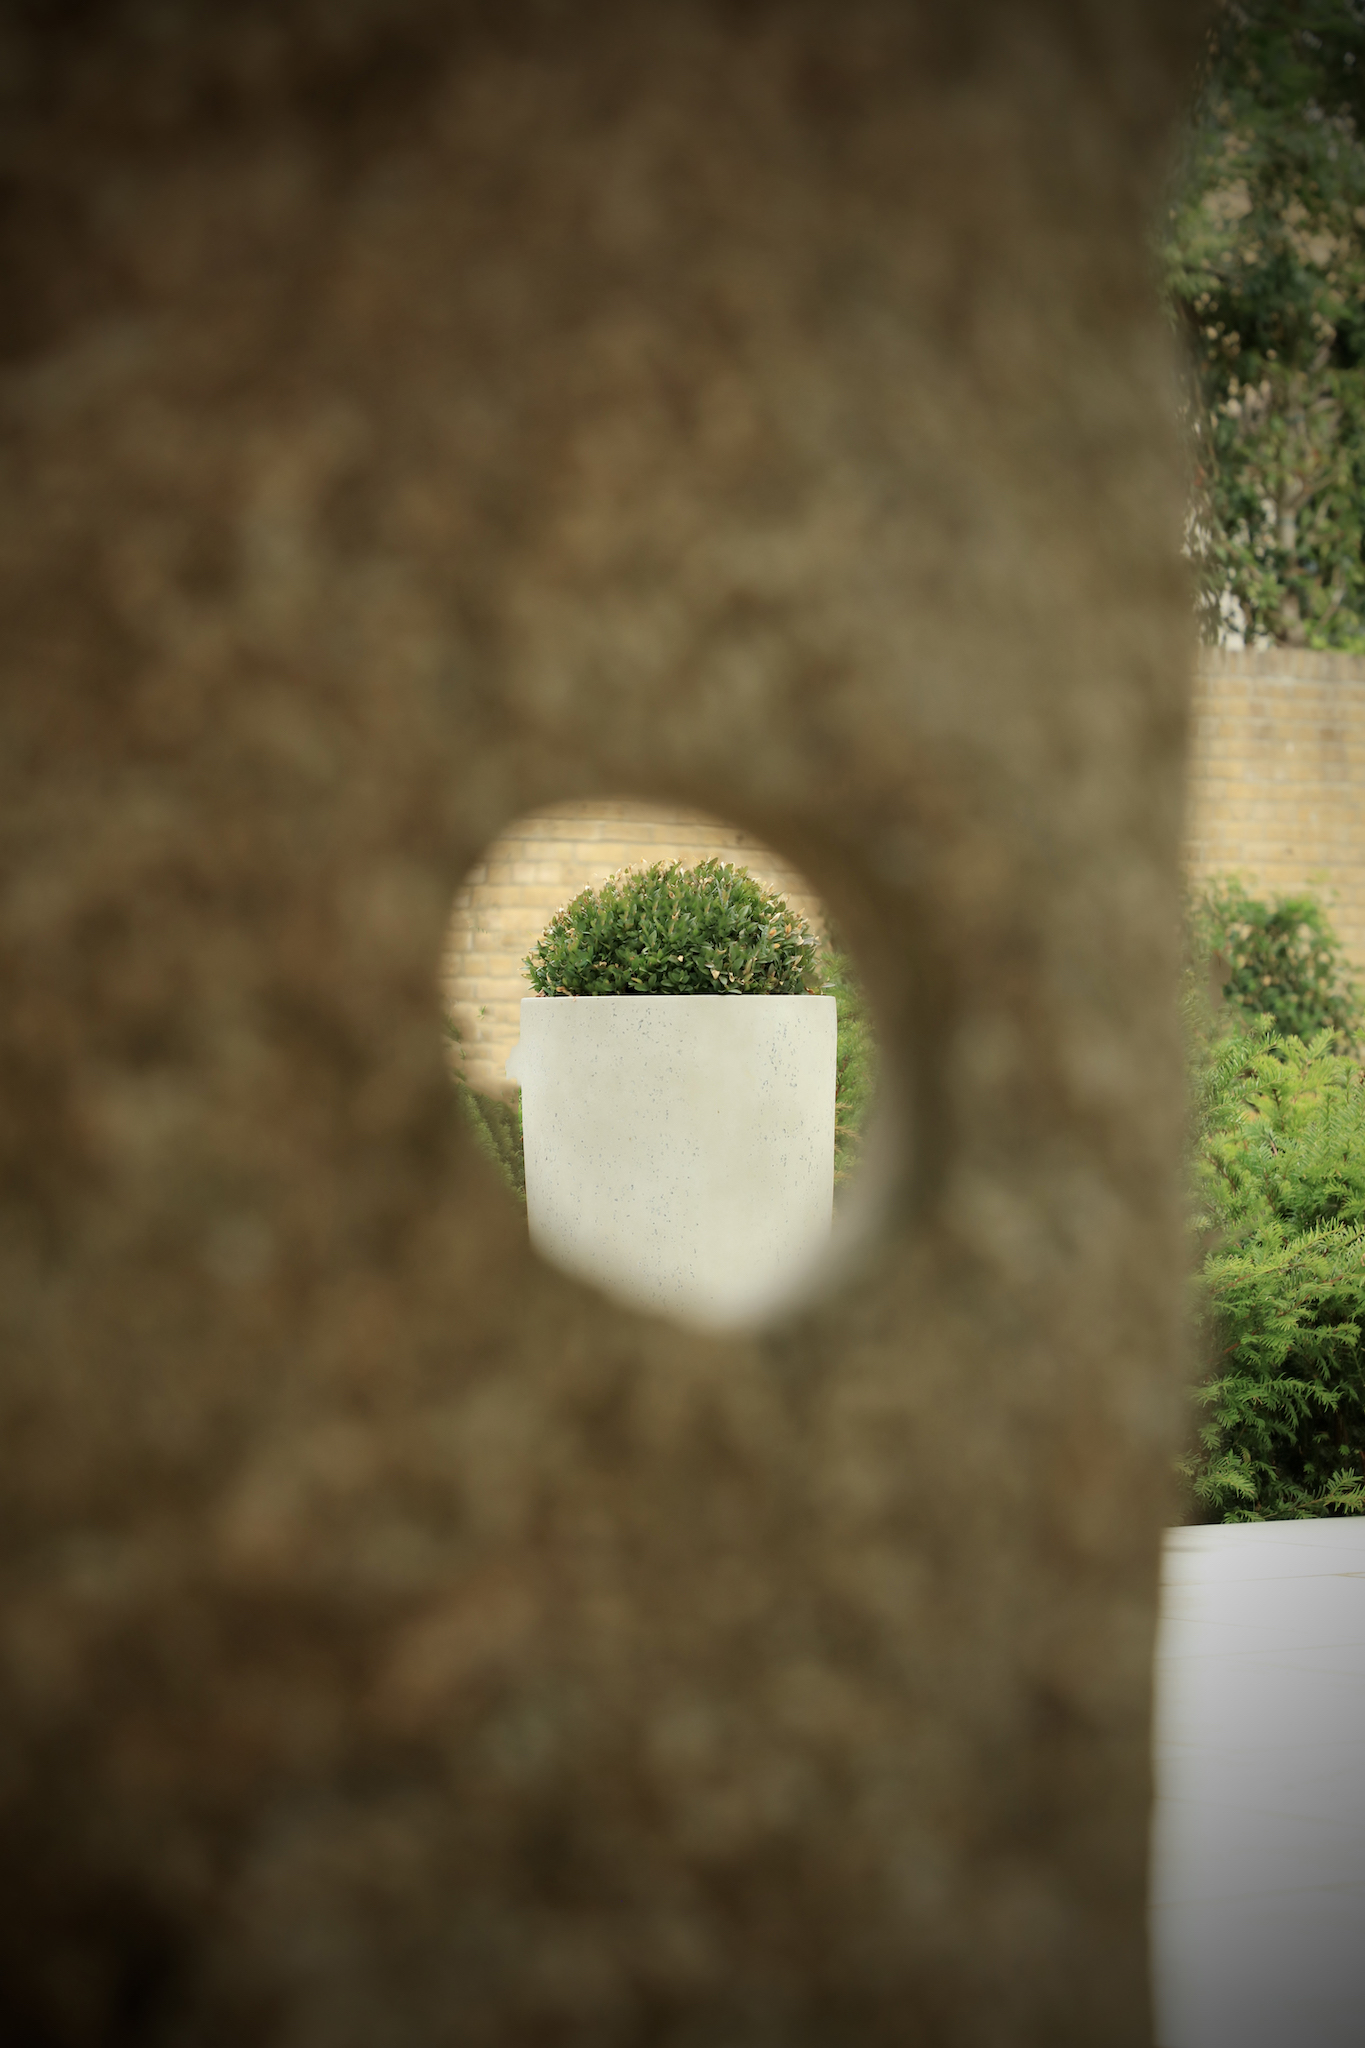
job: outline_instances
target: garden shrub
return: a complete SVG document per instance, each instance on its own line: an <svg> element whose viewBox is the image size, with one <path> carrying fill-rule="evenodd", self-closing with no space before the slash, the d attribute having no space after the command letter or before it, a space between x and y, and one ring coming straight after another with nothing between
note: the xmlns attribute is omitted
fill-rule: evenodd
<svg viewBox="0 0 1365 2048"><path fill-rule="evenodd" d="M508 1102L476 1092L457 1068L454 1074L457 1102L478 1149L513 1196L524 1207L526 1202L524 1156L520 1097ZM453 1019L446 1017L446 1036L462 1061L463 1051L460 1031Z"/></svg>
<svg viewBox="0 0 1365 2048"><path fill-rule="evenodd" d="M1195 1161L1196 1227L1209 1241L1199 1286L1199 1320L1208 1355L1207 1377L1192 1393L1204 1413L1196 1446L1180 1464L1204 1519L1223 1521L1286 1519L1365 1511L1365 1167L1365 1085L1354 1061L1333 1050L1333 1033L1324 1028L1307 1044L1296 1036L1233 1037L1212 1053L1196 1095L1200 1129Z"/></svg>
<svg viewBox="0 0 1365 2048"><path fill-rule="evenodd" d="M1192 1073L1194 1222L1204 1246L1197 1315L1206 1361L1203 1383L1191 1390L1201 1416L1196 1445L1181 1462L1197 1514L1209 1520L1268 1520L1365 1511L1365 1369L1360 1339L1365 1323L1365 1086L1351 1049L1361 1029L1358 996L1344 978L1341 945L1322 906L1310 895L1258 901L1234 878L1216 884L1190 907L1185 1003ZM1207 1000L1216 982L1224 1001L1216 1011Z"/></svg>
<svg viewBox="0 0 1365 2048"><path fill-rule="evenodd" d="M670 861L618 872L596 889L586 889L555 915L524 963L533 990L541 996L696 995L792 995L820 992L816 940L803 918L745 870L711 857L690 868Z"/></svg>
<svg viewBox="0 0 1365 2048"><path fill-rule="evenodd" d="M1347 1051L1361 1034L1361 1007L1358 991L1345 980L1341 944L1322 905L1311 895L1286 896L1270 902L1252 897L1235 877L1214 884L1193 904L1193 939L1206 955L1227 965L1221 993L1236 1015L1249 1025L1269 1016L1277 1033L1308 1041L1325 1029L1332 1033L1338 1050Z"/></svg>
<svg viewBox="0 0 1365 2048"><path fill-rule="evenodd" d="M457 1087L462 1110L473 1133L476 1145L493 1166L514 1197L524 1206L526 1201L524 1155L521 1108L519 1096L511 1102L479 1094L460 1077Z"/></svg>
<svg viewBox="0 0 1365 2048"><path fill-rule="evenodd" d="M836 1000L838 1031L836 1060L835 1182L836 1192L846 1183L858 1162L865 1122L876 1089L877 1053L864 993L847 955L832 944L823 948L820 957L824 991Z"/></svg>

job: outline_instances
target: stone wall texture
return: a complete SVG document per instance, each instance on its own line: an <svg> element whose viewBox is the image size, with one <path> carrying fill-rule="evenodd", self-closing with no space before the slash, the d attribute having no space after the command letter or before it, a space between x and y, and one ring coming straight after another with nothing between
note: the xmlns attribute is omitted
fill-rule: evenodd
<svg viewBox="0 0 1365 2048"><path fill-rule="evenodd" d="M1354 969L1365 972L1365 661L1358 657L1278 649L1206 651L1197 667L1194 689L1185 856L1193 880L1236 872L1268 896L1310 889L1325 898Z"/></svg>
<svg viewBox="0 0 1365 2048"><path fill-rule="evenodd" d="M1147 249L1202 25L1185 0L669 0L234 0L0 9L0 968L0 2037L37 2048L1111 2048L1149 2043L1146 1922L1151 1680L1160 1542L1183 1406L1178 906L1190 648L1171 366ZM447 1069L438 978L455 891L509 819L622 797L728 820L801 872L864 967L889 1083L880 1219L831 1293L756 1333L710 1340L624 1311L541 1265L476 1148Z"/></svg>
<svg viewBox="0 0 1365 2048"><path fill-rule="evenodd" d="M791 863L742 830L692 810L623 800L554 804L500 832L457 892L442 964L442 987L449 1014L457 1030L461 1069L473 1087L492 1094L515 1092L504 1071L506 1058L518 1036L519 1001L530 992L521 963L557 908L622 867L657 860L677 860L689 865L712 856L740 865L785 897L819 932L824 930L823 907Z"/></svg>

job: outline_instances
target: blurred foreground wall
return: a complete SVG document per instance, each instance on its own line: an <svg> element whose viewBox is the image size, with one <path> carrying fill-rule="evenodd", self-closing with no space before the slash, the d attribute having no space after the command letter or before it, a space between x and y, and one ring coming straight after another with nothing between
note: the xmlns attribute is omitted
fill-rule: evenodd
<svg viewBox="0 0 1365 2048"><path fill-rule="evenodd" d="M832 2043L1134 2048L1148 2038L1144 1927L1157 1548L1180 1409L1179 1056L1173 1014L1188 646L1170 381L1145 242L1193 33L1175 2L623 1L114 1L102 10L7 9L0 20L6 284L0 333L0 823L3 827L0 1179L0 2000L5 2038L32 2045L832 2048ZM494 834L532 809L625 796L731 820L805 874L863 964L899 1116L881 1225L832 1299L753 1338L708 1341L619 1312L536 1265L451 1104L437 975L453 895Z"/></svg>

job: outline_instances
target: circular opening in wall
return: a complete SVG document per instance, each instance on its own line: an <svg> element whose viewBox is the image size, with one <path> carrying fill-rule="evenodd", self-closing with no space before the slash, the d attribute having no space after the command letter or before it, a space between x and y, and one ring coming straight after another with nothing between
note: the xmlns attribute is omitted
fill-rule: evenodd
<svg viewBox="0 0 1365 2048"><path fill-rule="evenodd" d="M533 1247L550 1262L628 1305L713 1330L750 1326L820 1290L868 1214L865 1155L873 1124L878 1052L863 990L824 905L792 863L744 830L695 811L626 800L560 802L517 820L489 845L456 894L441 974L451 1070L474 1141L513 1199L524 1205Z"/></svg>

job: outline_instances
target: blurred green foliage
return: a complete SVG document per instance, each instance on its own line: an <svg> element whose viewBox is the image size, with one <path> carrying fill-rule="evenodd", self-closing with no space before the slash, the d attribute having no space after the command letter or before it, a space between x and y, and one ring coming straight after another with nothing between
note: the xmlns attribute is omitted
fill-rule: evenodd
<svg viewBox="0 0 1365 2048"><path fill-rule="evenodd" d="M832 945L823 948L820 957L824 991L835 998L838 1018L835 1107L835 1178L836 1198L857 1165L877 1080L877 1050L864 992L847 954Z"/></svg>
<svg viewBox="0 0 1365 2048"><path fill-rule="evenodd" d="M1268 1017L1276 1032L1308 1041L1324 1030L1331 1032L1336 1050L1349 1050L1360 1036L1362 1018L1359 992L1346 978L1342 946L1320 901L1308 894L1287 895L1272 902L1254 898L1239 879L1230 876L1210 886L1192 905L1193 939L1198 949L1213 965L1225 1001L1249 1024Z"/></svg>
<svg viewBox="0 0 1365 2048"><path fill-rule="evenodd" d="M521 1104L519 1096L511 1102L477 1093L462 1078L456 1081L461 1109L473 1133L477 1147L489 1161L513 1197L524 1207L526 1200Z"/></svg>
<svg viewBox="0 0 1365 2048"><path fill-rule="evenodd" d="M520 1093L510 1102L474 1091L460 1070L463 1054L461 1034L452 1017L445 1018L445 1034L452 1049L453 1075L459 1109L478 1149L512 1197L525 1207L526 1197Z"/></svg>
<svg viewBox="0 0 1365 2048"><path fill-rule="evenodd" d="M1365 651L1365 79L1365 9L1359 0L1226 0L1210 33L1206 63L1165 227L1163 254L1168 301L1188 341L1193 373L1186 408L1193 462L1189 544L1199 573L1202 619L1208 637L1233 624L1248 641Z"/></svg>

